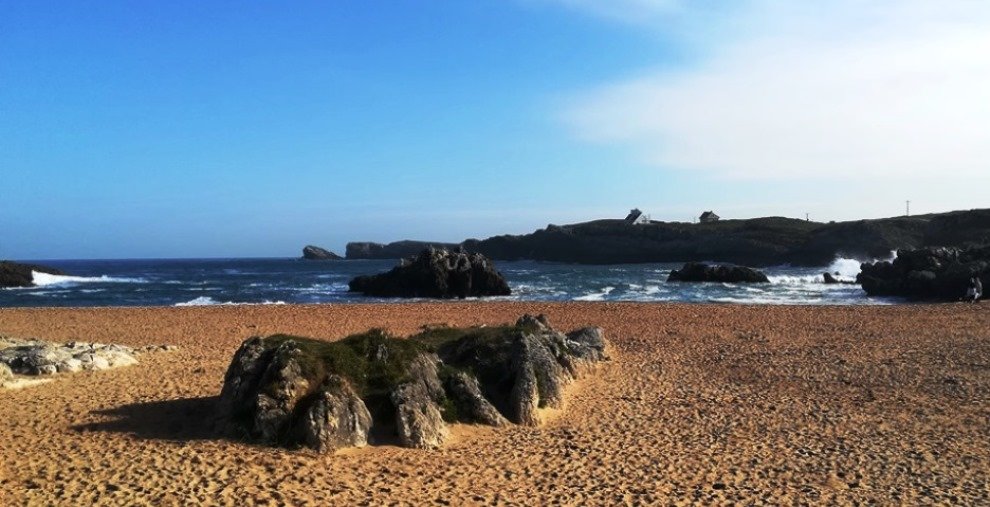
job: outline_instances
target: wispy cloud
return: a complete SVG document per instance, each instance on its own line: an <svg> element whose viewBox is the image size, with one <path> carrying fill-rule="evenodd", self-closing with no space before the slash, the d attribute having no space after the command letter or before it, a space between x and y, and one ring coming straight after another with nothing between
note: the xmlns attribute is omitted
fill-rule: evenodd
<svg viewBox="0 0 990 507"><path fill-rule="evenodd" d="M578 136L589 141L623 145L650 164L669 169L704 172L727 178L762 179L845 179L895 176L906 180L950 174L957 177L990 175L990 4L984 0L839 0L830 2L756 1L736 20L733 35L709 48L709 56L694 66L676 71L649 71L573 95L563 115ZM612 19L630 19L686 7L672 1L630 0L612 3L587 0L555 0ZM627 17L615 11L624 7Z"/></svg>

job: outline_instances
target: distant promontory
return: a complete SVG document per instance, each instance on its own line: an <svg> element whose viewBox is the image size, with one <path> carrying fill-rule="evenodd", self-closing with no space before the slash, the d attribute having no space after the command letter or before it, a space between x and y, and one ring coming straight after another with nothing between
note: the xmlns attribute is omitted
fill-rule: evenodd
<svg viewBox="0 0 990 507"><path fill-rule="evenodd" d="M653 221L635 210L624 219L605 219L567 225L551 225L529 234L496 236L481 240L470 239L458 244L417 241L403 241L386 244L360 242L347 244L346 259L378 259L411 257L427 247L454 248L460 246L471 252L481 253L494 260L529 260L593 264L710 261L755 266L790 264L797 266L824 266L837 257L867 259L888 257L893 250L931 246L953 246L960 247L990 243L990 208L934 214L826 223L780 217L771 217L735 220L718 218L713 212L707 212L699 223Z"/></svg>
<svg viewBox="0 0 990 507"><path fill-rule="evenodd" d="M412 257L429 248L439 249L456 250L459 245L454 243L450 243L404 240L385 244L370 242L353 242L346 244L346 259L396 259Z"/></svg>

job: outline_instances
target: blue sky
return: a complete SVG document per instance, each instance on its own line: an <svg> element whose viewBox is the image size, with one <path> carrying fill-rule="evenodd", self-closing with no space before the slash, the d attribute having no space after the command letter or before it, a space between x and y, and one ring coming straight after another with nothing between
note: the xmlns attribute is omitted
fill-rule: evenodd
<svg viewBox="0 0 990 507"><path fill-rule="evenodd" d="M635 205L662 219L686 220L711 207L725 216L811 215L822 220L894 215L909 197L919 212L990 205L986 145L990 113L983 90L990 89L986 61L988 9L975 2L954 0L935 17L918 2L838 2L828 12L790 8L786 2L719 2L554 0L247 3L235 2L0 2L0 257L20 259L295 255L308 242L340 250L347 241L415 238L455 241L607 216L621 216Z"/></svg>

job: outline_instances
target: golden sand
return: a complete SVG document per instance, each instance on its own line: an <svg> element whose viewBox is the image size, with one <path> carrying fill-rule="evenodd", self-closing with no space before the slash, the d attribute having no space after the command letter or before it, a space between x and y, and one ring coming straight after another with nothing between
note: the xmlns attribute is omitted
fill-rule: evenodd
<svg viewBox="0 0 990 507"><path fill-rule="evenodd" d="M101 309L0 309L0 333L14 336L121 343L126 345L175 344L179 351L141 356L140 366L71 375L28 388L0 391L0 505L12 505L367 504L528 504L719 503L764 504L876 502L881 505L933 503L990 504L990 305L930 305L886 307L798 307L573 303L446 303L428 304ZM508 322L525 313L546 312L556 328L601 325L612 343L613 361L569 391L568 407L540 428L457 427L453 441L436 452L383 446L348 450L329 455L264 447L218 438L209 431L208 420L232 353L247 336L283 332L332 339L377 326L405 335L428 323L459 325Z"/></svg>

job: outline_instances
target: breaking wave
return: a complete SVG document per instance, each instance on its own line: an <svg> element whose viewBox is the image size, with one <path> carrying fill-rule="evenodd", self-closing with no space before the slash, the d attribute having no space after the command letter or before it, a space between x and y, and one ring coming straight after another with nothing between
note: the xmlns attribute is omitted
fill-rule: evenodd
<svg viewBox="0 0 990 507"><path fill-rule="evenodd" d="M602 289L601 292L593 293L588 294L580 296L574 298L575 301L602 301L616 288L611 286L607 286Z"/></svg>
<svg viewBox="0 0 990 507"><path fill-rule="evenodd" d="M32 271L32 280L35 286L59 286L72 285L82 283L146 283L147 279L141 278L111 277L106 275L95 277L87 277L63 275L57 275Z"/></svg>
<svg viewBox="0 0 990 507"><path fill-rule="evenodd" d="M226 306L243 305L284 305L288 303L282 301L275 301L265 300L261 302L249 303L244 302L240 303L230 301L224 302L219 302L210 297L202 296L189 301L176 303L172 306L180 307L193 306L207 306L222 305Z"/></svg>

